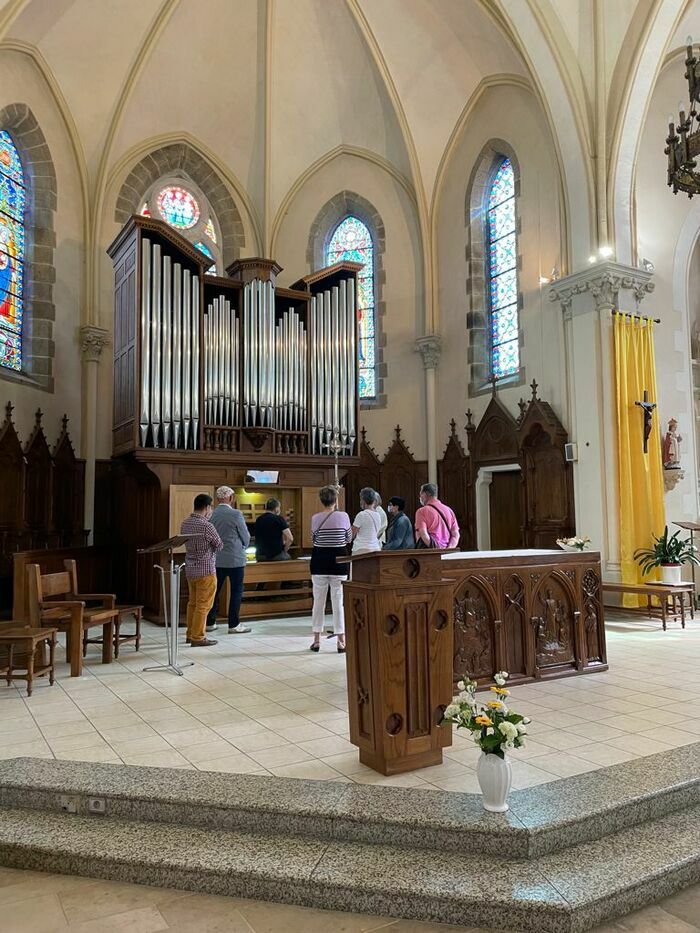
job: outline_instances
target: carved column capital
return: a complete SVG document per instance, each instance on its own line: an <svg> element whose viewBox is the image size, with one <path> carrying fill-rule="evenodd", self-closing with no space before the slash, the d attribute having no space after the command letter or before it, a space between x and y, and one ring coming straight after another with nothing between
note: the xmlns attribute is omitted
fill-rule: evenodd
<svg viewBox="0 0 700 933"><path fill-rule="evenodd" d="M89 362L98 362L102 353L103 349L111 343L111 336L109 330L92 325L85 325L80 328L79 333L80 348L83 359Z"/></svg>
<svg viewBox="0 0 700 933"><path fill-rule="evenodd" d="M439 363L441 352L441 345L442 341L440 335L436 334L431 334L417 338L415 344L415 350L421 354L423 363L425 369L437 369Z"/></svg>
<svg viewBox="0 0 700 933"><path fill-rule="evenodd" d="M620 305L621 292L631 292L637 307L645 296L654 290L654 284L651 280L652 273L644 269L637 268L612 261L602 261L592 265L588 268L559 280L553 283L549 291L549 301L559 302L565 315L593 310L600 311L618 309ZM593 306L585 307L579 301L579 308L575 308L574 297L588 293L593 299Z"/></svg>

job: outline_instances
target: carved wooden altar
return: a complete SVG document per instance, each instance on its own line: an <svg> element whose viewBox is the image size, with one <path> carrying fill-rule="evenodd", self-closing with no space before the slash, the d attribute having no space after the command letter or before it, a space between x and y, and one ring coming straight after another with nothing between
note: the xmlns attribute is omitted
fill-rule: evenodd
<svg viewBox="0 0 700 933"><path fill-rule="evenodd" d="M526 550L518 552L466 552L442 555L443 574L456 580L454 599L454 657L453 674L455 682L467 675L481 683L491 682L495 671L508 670L513 684L607 670L604 619L601 592L600 554Z"/></svg>

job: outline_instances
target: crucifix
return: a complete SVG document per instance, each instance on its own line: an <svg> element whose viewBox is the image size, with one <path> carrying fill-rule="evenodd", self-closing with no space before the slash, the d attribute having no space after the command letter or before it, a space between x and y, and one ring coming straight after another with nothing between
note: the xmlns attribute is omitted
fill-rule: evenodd
<svg viewBox="0 0 700 933"><path fill-rule="evenodd" d="M645 388L643 395L643 401L635 401L635 405L643 408L643 451L646 455L648 451L648 440L652 429L653 413L656 407L656 403L649 402L648 397L648 392Z"/></svg>
<svg viewBox="0 0 700 933"><path fill-rule="evenodd" d="M340 490L338 463L338 457L340 452L348 449L351 445L345 445L340 442L336 434L333 434L329 443L323 445L323 447L329 450L334 456L334 485L337 490Z"/></svg>

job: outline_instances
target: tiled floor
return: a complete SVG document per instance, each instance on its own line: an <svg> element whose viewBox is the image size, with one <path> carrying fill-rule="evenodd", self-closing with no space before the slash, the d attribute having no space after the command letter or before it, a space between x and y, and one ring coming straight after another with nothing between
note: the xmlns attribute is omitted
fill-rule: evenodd
<svg viewBox="0 0 700 933"><path fill-rule="evenodd" d="M163 630L147 624L141 652L135 654L131 646L124 647L118 663L99 664L99 649L92 646L83 678L69 678L62 651L57 684L51 689L45 680L38 681L32 698L26 698L23 684L9 688L0 683L0 757L32 756L249 773L478 792L475 770L478 752L466 736L456 735L442 765L387 779L358 763L358 751L348 740L345 657L336 653L334 640L324 640L320 655L311 654L308 618L253 623L253 634L230 636L220 630L219 644L210 649L182 649L181 657L196 661L181 679L167 672L143 673L144 665L164 660ZM675 624L664 634L657 623L619 618L608 623L609 672L514 688L510 704L533 719L528 747L514 754L514 787L528 787L700 740L700 621L682 631Z"/></svg>
<svg viewBox="0 0 700 933"><path fill-rule="evenodd" d="M476 929L347 913L330 912L261 902L72 877L26 872L0 868L0 933L158 933L163 930L178 933L327 933L367 933L380 930L389 933L476 933ZM700 933L700 885L696 885L659 903L597 928L590 933ZM508 933L502 930L490 933Z"/></svg>

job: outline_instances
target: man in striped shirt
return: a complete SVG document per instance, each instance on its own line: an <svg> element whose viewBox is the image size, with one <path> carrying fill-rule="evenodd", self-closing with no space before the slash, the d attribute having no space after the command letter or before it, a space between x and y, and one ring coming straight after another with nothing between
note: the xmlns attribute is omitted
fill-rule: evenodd
<svg viewBox="0 0 700 933"><path fill-rule="evenodd" d="M203 647L215 645L218 641L206 637L205 629L207 616L213 604L217 585L215 555L223 546L223 542L210 520L212 512L212 497L206 494L199 494L194 498L193 511L182 523L180 534L185 535L196 535L185 544L186 550L185 569L189 593L187 609L187 643L195 647Z"/></svg>

